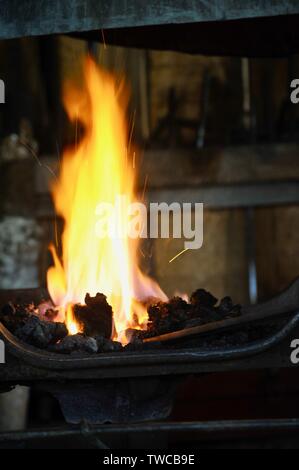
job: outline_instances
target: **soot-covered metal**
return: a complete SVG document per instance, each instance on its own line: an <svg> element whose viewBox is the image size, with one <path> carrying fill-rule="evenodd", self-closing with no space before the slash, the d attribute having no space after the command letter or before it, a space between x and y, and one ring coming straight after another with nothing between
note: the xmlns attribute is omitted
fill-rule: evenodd
<svg viewBox="0 0 299 470"><path fill-rule="evenodd" d="M37 3L33 0L20 1L1 0L0 39L56 34L71 34L99 41L105 40L110 43L126 46L181 51L214 55L273 56L287 55L298 51L299 43L298 23L299 5L295 0L280 2L269 0L262 2L248 0L240 2L236 0L216 0L212 2L198 1L172 1L158 0L147 2L136 0L129 2L123 0L98 2L94 0L55 1L43 0Z"/></svg>

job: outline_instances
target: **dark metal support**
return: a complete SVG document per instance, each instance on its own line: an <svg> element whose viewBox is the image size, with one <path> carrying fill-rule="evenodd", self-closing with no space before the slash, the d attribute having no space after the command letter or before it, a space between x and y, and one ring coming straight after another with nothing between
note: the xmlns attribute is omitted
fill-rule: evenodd
<svg viewBox="0 0 299 470"><path fill-rule="evenodd" d="M160 422L136 424L113 424L90 426L86 427L85 425L47 429L39 429L23 431L4 432L0 433L0 443L4 443L22 441L40 440L54 438L60 438L84 436L92 437L100 435L128 434L164 432L168 433L187 432L195 432L207 437L212 435L224 433L240 433L250 431L265 433L299 432L299 419L262 419L258 420L227 420L204 422Z"/></svg>
<svg viewBox="0 0 299 470"><path fill-rule="evenodd" d="M203 0L153 0L146 2L139 0L132 0L128 2L124 0L83 0L0 0L0 39L5 39L54 34L71 34L91 40L102 41L101 29L105 29L105 42L113 44L135 47L179 50L194 53L247 56L271 56L288 55L298 52L299 45L298 24L299 5L297 0L286 0L282 3L275 0L264 0L259 2L255 0L214 0L210 2Z"/></svg>
<svg viewBox="0 0 299 470"><path fill-rule="evenodd" d="M33 0L1 0L0 31L0 38L6 38L72 32L81 32L95 30L117 28L170 24L176 24L228 20L237 20L243 18L258 18L299 13L299 7L296 0L286 0L282 2L267 0L260 2L253 0L245 0L241 2L234 0L214 0L212 5L208 2L201 0L197 1L173 0L153 0L149 2L144 2L140 0L134 0L130 2L123 0L109 1L105 0L100 2L96 0L41 0L37 2Z"/></svg>
<svg viewBox="0 0 299 470"><path fill-rule="evenodd" d="M0 337L4 338L7 346L8 352L21 359L28 364L44 367L46 369L63 370L82 369L100 367L107 367L111 368L117 365L129 366L130 364L135 366L142 365L142 366L166 363L169 367L172 363L179 364L208 362L213 360L222 361L244 358L267 351L288 337L291 333L299 324L299 312L296 313L281 330L271 336L247 345L213 350L203 350L191 349L171 351L148 352L140 353L112 353L108 355L101 355L96 357L76 358L61 357L62 355L55 353L45 352L22 343L15 337L0 323Z"/></svg>

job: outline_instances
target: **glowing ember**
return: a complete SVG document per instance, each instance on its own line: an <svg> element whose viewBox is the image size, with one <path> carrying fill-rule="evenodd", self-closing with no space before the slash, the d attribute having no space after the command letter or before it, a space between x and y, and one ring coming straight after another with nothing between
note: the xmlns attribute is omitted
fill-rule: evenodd
<svg viewBox="0 0 299 470"><path fill-rule="evenodd" d="M96 233L97 214L96 209L99 203L103 202L113 204L119 196L126 196L125 200L127 204L134 202L134 174L127 146L127 131L125 119L125 104L124 93L117 89L113 77L98 69L91 59L87 59L85 65L85 87L83 91L74 90L68 85L65 95L65 103L70 119L80 121L84 127L84 136L78 144L64 153L59 178L53 185L53 194L56 212L64 218L65 224L62 240L62 263L59 259L53 246L51 248L54 264L48 271L47 279L49 292L54 303L60 310L59 320L65 320L70 334L78 333L79 328L74 319L72 307L74 303L84 303L86 292L93 296L98 292L104 293L113 309L116 337L121 341L125 329L134 327L145 328L147 321L147 311L139 302L150 297L156 297L166 301L166 296L156 284L139 270L137 257L138 241L127 237L109 237L99 238ZM114 220L118 228L125 227L128 222L127 208L123 207Z"/></svg>

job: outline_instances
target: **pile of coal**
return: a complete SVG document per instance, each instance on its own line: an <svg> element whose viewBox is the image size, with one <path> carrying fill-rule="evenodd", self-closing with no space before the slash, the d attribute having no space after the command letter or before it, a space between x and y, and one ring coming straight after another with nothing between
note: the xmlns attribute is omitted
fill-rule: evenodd
<svg viewBox="0 0 299 470"><path fill-rule="evenodd" d="M19 326L14 333L19 339L32 345L40 348L45 349L52 344L56 343L68 335L68 331L64 323L56 322L52 322L40 320L36 315L31 315L28 319L23 326Z"/></svg>
<svg viewBox="0 0 299 470"><path fill-rule="evenodd" d="M190 303L178 297L174 297L167 302L158 302L149 306L148 310L149 320L147 330L139 332L139 337L146 338L160 335L178 330L225 319L230 317L239 316L241 313L241 306L233 303L231 297L225 297L218 302L218 299L204 289L198 289L190 296Z"/></svg>
<svg viewBox="0 0 299 470"><path fill-rule="evenodd" d="M85 305L77 304L74 307L74 315L81 328L81 331L86 335L92 337L99 336L103 336L106 338L110 338L112 334L113 320L113 314L112 307L108 304L106 296L100 293L98 293L93 297L87 294L85 298Z"/></svg>
<svg viewBox="0 0 299 470"><path fill-rule="evenodd" d="M122 350L123 348L122 344L120 342L112 340L112 339L105 338L104 336L99 335L95 337L97 344L98 348L98 352L118 352Z"/></svg>
<svg viewBox="0 0 299 470"><path fill-rule="evenodd" d="M102 336L93 337L87 336L82 333L78 333L78 334L67 336L60 341L56 344L49 348L52 352L75 355L94 354L99 353L118 352L122 350L122 344L116 341L111 340L106 338Z"/></svg>
<svg viewBox="0 0 299 470"><path fill-rule="evenodd" d="M89 337L79 333L79 334L72 335L64 337L61 341L54 345L50 349L51 351L66 354L84 353L93 354L98 352L97 342L95 338Z"/></svg>
<svg viewBox="0 0 299 470"><path fill-rule="evenodd" d="M0 314L0 320L8 330L14 333L17 328L23 326L28 318L30 313L34 313L34 304L22 305L15 305L11 302L6 303L1 309Z"/></svg>
<svg viewBox="0 0 299 470"><path fill-rule="evenodd" d="M4 305L0 311L0 321L19 339L33 346L61 354L82 355L128 351L140 351L150 349L158 349L162 347L162 343L156 342L143 343L143 339L183 329L240 315L241 311L240 305L234 304L230 297L225 297L219 301L211 294L203 289L198 289L191 295L189 303L179 297L174 297L167 302L163 302L152 299L147 303L147 308L149 319L146 331L130 328L125 333L128 344L123 347L121 343L113 340L113 313L112 308L108 303L105 295L98 293L93 297L87 294L85 298L85 304L76 304L73 309L75 318L80 327L80 333L70 336L65 324L55 321L58 311L48 300L36 306L32 304L17 305L10 303Z"/></svg>
<svg viewBox="0 0 299 470"><path fill-rule="evenodd" d="M48 348L51 345L56 343L68 335L68 331L64 323L48 321L46 318L42 319L36 313L36 309L33 304L25 305L13 305L11 302L2 307L0 314L0 320L4 325L10 331L19 339L31 345L44 349Z"/></svg>

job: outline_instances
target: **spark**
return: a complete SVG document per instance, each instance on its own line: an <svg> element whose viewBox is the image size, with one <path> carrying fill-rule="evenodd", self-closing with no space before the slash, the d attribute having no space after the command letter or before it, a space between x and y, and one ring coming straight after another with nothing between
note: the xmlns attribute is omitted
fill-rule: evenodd
<svg viewBox="0 0 299 470"><path fill-rule="evenodd" d="M56 140L56 150L59 164L59 168L61 165L61 158L59 144L57 138Z"/></svg>
<svg viewBox="0 0 299 470"><path fill-rule="evenodd" d="M128 147L125 147L125 166L127 170L128 164Z"/></svg>
<svg viewBox="0 0 299 470"><path fill-rule="evenodd" d="M40 166L42 166L42 164L37 154L30 145L29 146L26 142L19 138L19 143L25 147L34 157L39 165Z"/></svg>
<svg viewBox="0 0 299 470"><path fill-rule="evenodd" d="M172 262L184 253L190 249L188 248L186 248L180 252L173 257L173 258L169 260L169 264L170 263Z"/></svg>
<svg viewBox="0 0 299 470"><path fill-rule="evenodd" d="M101 32L103 43L104 49L106 49L106 43L104 34L104 30L102 29L101 28Z"/></svg>
<svg viewBox="0 0 299 470"><path fill-rule="evenodd" d="M55 242L57 249L59 246L59 240L58 233L57 216L55 212L54 219L54 228L55 238Z"/></svg>
<svg viewBox="0 0 299 470"><path fill-rule="evenodd" d="M53 169L46 164L43 164L43 166L51 173L49 174L53 174L51 175L58 180L58 178Z"/></svg>
<svg viewBox="0 0 299 470"><path fill-rule="evenodd" d="M146 174L144 184L142 195L142 196L141 200L144 201L146 189L147 187L148 178L148 174Z"/></svg>
<svg viewBox="0 0 299 470"><path fill-rule="evenodd" d="M75 126L75 147L77 150L78 146L78 111L76 111Z"/></svg>
<svg viewBox="0 0 299 470"><path fill-rule="evenodd" d="M58 179L58 178L53 169L46 164L41 161L37 154L32 148L32 147L27 144L26 142L22 141L22 139L19 139L19 143L25 147L34 157L40 167L44 167L45 168L51 173L54 178Z"/></svg>
<svg viewBox="0 0 299 470"><path fill-rule="evenodd" d="M58 177L52 168L48 165L42 162L39 158L37 154L32 148L32 147L25 142L21 139L19 137L19 140L20 144L24 146L34 157L40 167L46 168L53 177L58 181ZM55 211L54 216L54 225L55 241L57 248L59 244L58 238L57 216ZM59 163L60 165L60 157L59 150L58 153ZM58 144L56 140L57 150L58 150Z"/></svg>
<svg viewBox="0 0 299 470"><path fill-rule="evenodd" d="M131 127L130 132L129 140L128 145L128 151L130 151L132 137L134 129L135 123L136 110L134 110L133 114Z"/></svg>

